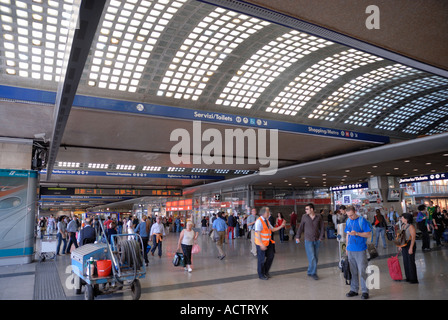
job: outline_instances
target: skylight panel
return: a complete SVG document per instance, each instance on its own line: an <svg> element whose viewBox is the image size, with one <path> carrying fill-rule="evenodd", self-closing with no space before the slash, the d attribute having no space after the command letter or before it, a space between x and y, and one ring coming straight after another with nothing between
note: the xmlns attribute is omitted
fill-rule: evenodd
<svg viewBox="0 0 448 320"><path fill-rule="evenodd" d="M419 112L420 112L437 103L447 99L448 97L448 90L441 90L414 100L407 103L396 110L383 120L379 126L386 127L390 130L394 130L401 124L408 119L412 117ZM412 128L412 125L409 127Z"/></svg>
<svg viewBox="0 0 448 320"><path fill-rule="evenodd" d="M0 32L3 36L3 51L8 68L5 72L9 75L14 75L27 78L30 77L36 80L59 81L61 69L55 67L62 66L62 60L64 57L70 19L74 9L73 0L62 0L59 2L49 0L48 5L35 1L14 1L5 5L0 5ZM55 59L47 59L44 57L51 57ZM7 3L3 1L0 3Z"/></svg>
<svg viewBox="0 0 448 320"><path fill-rule="evenodd" d="M364 114L368 114L381 103L382 106L381 113L389 113L388 108L411 95L416 94L429 88L448 84L448 79L437 76L431 76L422 78L402 84L396 87L390 89L378 95L363 106L360 110L362 110ZM405 119L399 118L402 111L396 110L394 115L388 115L379 123L375 125L375 128L386 130L393 130L399 126ZM411 114L415 114L419 107L417 106ZM409 103L405 107L409 108Z"/></svg>
<svg viewBox="0 0 448 320"><path fill-rule="evenodd" d="M173 97L177 99L182 99L197 100L205 88L210 78L231 52L250 35L260 30L270 23L253 18L220 8L217 8L200 22L184 42L176 56L172 61L159 88L157 95L162 96Z"/></svg>
<svg viewBox="0 0 448 320"><path fill-rule="evenodd" d="M260 95L280 74L294 63L308 54L333 43L324 40L315 38L303 33L293 30L275 39L251 56L241 68L234 75L220 95L215 104L227 106L250 109ZM261 79L253 83L252 79ZM244 98L249 98L248 101L242 101Z"/></svg>
<svg viewBox="0 0 448 320"><path fill-rule="evenodd" d="M126 2L124 9L122 1L111 1L106 10L100 29L100 35L93 55L100 58L93 60L88 78L88 85L113 90L136 92L146 65L154 47L173 15L188 0L160 0L158 1L142 1ZM105 66L110 66L113 70L120 70L118 82L107 77L101 78Z"/></svg>
<svg viewBox="0 0 448 320"><path fill-rule="evenodd" d="M431 125L435 122L442 118L444 118L448 117L448 102L446 105L436 108L436 109L424 114L419 118L414 121L406 127L402 132L414 134L419 134L420 131Z"/></svg>
<svg viewBox="0 0 448 320"><path fill-rule="evenodd" d="M327 115L326 120L331 121L335 120L350 106L367 94L373 91L374 89L387 83L414 74L419 73L420 71L398 64L388 66L379 68L362 75L348 82L334 92L319 105L316 109L324 109L328 113L332 112L334 116ZM363 126L367 124L365 117L359 115L344 122L356 125Z"/></svg>
<svg viewBox="0 0 448 320"><path fill-rule="evenodd" d="M326 58L313 65L299 75L285 87L282 93L277 96L266 110L268 112L276 113L294 116L307 104L309 100L323 88L341 76L355 69L367 64L382 60L381 58L352 49L350 49ZM332 121L338 116L339 109L334 104L331 108L329 105L319 106L308 114L308 118Z"/></svg>

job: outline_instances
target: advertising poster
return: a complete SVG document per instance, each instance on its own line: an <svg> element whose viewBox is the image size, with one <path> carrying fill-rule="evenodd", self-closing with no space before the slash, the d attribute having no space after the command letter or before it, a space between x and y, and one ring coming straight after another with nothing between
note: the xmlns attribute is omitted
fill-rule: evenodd
<svg viewBox="0 0 448 320"><path fill-rule="evenodd" d="M15 261L29 262L34 250L34 236L37 178L37 172L24 170L10 170L0 169L0 265L7 264L6 260L11 259L16 259Z"/></svg>

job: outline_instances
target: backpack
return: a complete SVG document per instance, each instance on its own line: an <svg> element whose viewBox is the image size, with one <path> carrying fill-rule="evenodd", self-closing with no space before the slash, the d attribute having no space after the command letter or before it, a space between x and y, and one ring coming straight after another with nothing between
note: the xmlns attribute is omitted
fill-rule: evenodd
<svg viewBox="0 0 448 320"><path fill-rule="evenodd" d="M346 284L346 285L350 285L351 284L351 280L352 276L350 271L349 260L348 262L348 257L346 257L342 259L342 264L341 262L342 269L342 273L343 273Z"/></svg>

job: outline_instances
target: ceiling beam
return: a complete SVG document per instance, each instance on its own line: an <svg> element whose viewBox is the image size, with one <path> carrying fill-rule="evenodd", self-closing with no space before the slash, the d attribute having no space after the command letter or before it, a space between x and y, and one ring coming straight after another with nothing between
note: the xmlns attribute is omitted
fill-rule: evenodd
<svg viewBox="0 0 448 320"><path fill-rule="evenodd" d="M329 170L333 171L337 170L350 169L358 167L402 159L415 156L418 149L418 156L448 151L448 145L446 142L448 138L448 133L445 133L382 146L356 152L348 153L328 158L282 168L278 169L275 175L263 175L259 173L217 182L211 183L204 185L191 187L183 189L183 194L187 195L200 192L214 191L227 188L244 185L251 185L256 183L265 182L267 183L273 180L284 179L289 179L293 177L316 175L320 175Z"/></svg>
<svg viewBox="0 0 448 320"><path fill-rule="evenodd" d="M106 0L80 0L75 3L73 7L77 8L79 5L79 12L73 13L69 39L67 45L62 77L63 81L59 84L57 93L51 140L47 165L47 181L51 180L51 175L56 159L71 109L72 105L87 58L103 11Z"/></svg>

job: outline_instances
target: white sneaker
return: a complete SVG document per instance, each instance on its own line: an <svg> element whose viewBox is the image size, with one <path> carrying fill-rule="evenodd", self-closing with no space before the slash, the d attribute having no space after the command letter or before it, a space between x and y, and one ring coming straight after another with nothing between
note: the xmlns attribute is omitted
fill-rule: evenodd
<svg viewBox="0 0 448 320"><path fill-rule="evenodd" d="M191 267L189 269L188 267L188 272L192 273L191 272L193 271Z"/></svg>

